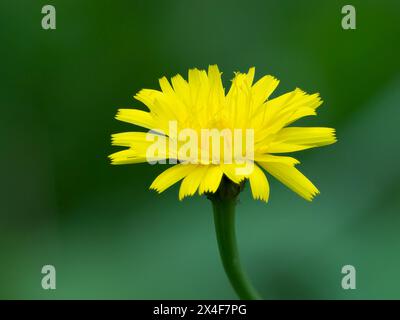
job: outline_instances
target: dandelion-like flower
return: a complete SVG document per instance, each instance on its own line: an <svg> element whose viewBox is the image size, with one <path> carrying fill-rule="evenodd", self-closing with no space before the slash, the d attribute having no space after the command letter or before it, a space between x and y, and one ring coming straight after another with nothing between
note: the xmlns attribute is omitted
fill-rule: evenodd
<svg viewBox="0 0 400 320"><path fill-rule="evenodd" d="M189 70L188 81L179 75L172 77L170 82L164 77L159 80L161 90L144 89L134 96L148 107L148 112L137 109L120 109L115 118L150 130L150 132L129 132L114 134L111 141L115 145L129 148L110 155L113 164L124 164L167 160L175 165L163 171L153 182L149 188L162 192L174 184L182 180L179 192L179 199L196 194L212 194L216 192L223 178L239 185L245 180L249 180L253 198L268 201L269 195L269 184L265 172L276 178L303 198L310 201L320 191L295 166L300 162L292 157L280 155L288 153L331 144L336 141L334 129L321 127L299 127L291 126L295 121L306 116L316 115L316 111L322 102L318 93L307 94L299 88L270 100L271 95L278 85L279 81L271 75L264 76L254 83L255 68L250 68L247 73L235 73L230 89L226 94L221 79L221 74L217 66L209 66L208 71L193 69ZM253 132L249 151L243 132ZM215 135L203 136L204 129L217 130L219 136L215 139ZM153 150L156 139L158 144L163 143L164 147L149 155L149 150ZM228 152L241 161L225 161ZM236 141L234 132L241 130L241 140ZM184 133L188 128L192 134ZM250 152L243 155L243 149ZM206 143L199 144L199 140Z"/></svg>
<svg viewBox="0 0 400 320"><path fill-rule="evenodd" d="M295 127L290 125L300 118L316 114L316 110L322 102L318 94L307 94L299 88L270 100L270 96L278 85L279 81L268 74L253 84L255 69L251 67L247 73L236 73L229 90L225 94L218 66L209 66L208 71L193 69L189 70L188 81L179 75L172 77L171 83L164 77L159 80L161 90L142 89L135 97L149 108L148 112L137 109L120 109L115 118L148 129L148 132L129 132L114 134L112 138L113 145L129 147L110 156L113 164L122 164L146 162L175 164L158 175L149 188L162 192L182 179L179 192L179 199L199 193L207 195L213 206L215 226L220 254L226 274L239 297L243 299L259 299L259 295L251 285L240 265L235 235L235 209L238 196L243 187L243 182L249 180L253 198L265 201L269 199L269 185L265 172L279 180L309 202L320 191L295 167L300 161L283 154L331 144L336 141L334 129L319 127Z"/></svg>

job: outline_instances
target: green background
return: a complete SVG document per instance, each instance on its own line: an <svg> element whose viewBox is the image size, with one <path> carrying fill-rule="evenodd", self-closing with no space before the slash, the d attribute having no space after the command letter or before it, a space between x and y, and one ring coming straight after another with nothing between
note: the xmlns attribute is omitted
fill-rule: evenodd
<svg viewBox="0 0 400 320"><path fill-rule="evenodd" d="M1 117L0 298L45 299L83 298L142 299L231 299L236 297L225 277L217 251L210 202L198 196L179 202L177 185L160 195L148 190L152 180L166 167L145 165L110 166L107 155L117 150L110 145L110 133L132 131L132 126L114 120L119 107L143 107L131 97L141 88L158 88L157 79L164 75L186 74L188 68L219 64L227 87L234 72L256 66L257 77L270 73L282 81L275 95L299 87L309 92L320 92L324 101L318 116L302 121L303 125L336 127L339 141L336 145L295 154L303 162L299 167L320 189L321 195L309 204L272 178L270 201L266 204L252 200L247 187L238 206L237 233L243 263L255 285L265 298L357 299L362 298L400 298L400 136L398 131L400 116L400 44L400 1L350 1L357 10L357 30L343 30L341 9L348 1L187 1L88 1L68 0L36 1L0 1ZM57 30L41 29L41 7L46 4L55 5L57 12ZM41 267L46 264L55 265L57 272L57 290L41 289ZM341 268L347 264L354 265L357 271L357 290L343 290Z"/></svg>

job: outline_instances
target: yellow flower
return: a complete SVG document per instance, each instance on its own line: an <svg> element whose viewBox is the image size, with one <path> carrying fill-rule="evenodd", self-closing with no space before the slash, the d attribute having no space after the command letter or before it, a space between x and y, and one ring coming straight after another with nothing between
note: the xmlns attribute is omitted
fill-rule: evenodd
<svg viewBox="0 0 400 320"><path fill-rule="evenodd" d="M228 93L225 94L218 67L214 65L209 67L208 71L193 69L189 70L188 81L179 75L172 77L170 82L164 77L159 80L161 90L143 89L134 97L148 107L148 111L133 109L120 109L115 118L151 130L150 132L126 132L112 135L112 145L130 147L110 155L113 164L124 164L168 160L175 165L162 172L153 182L150 187L160 193L181 180L179 199L196 194L215 193L224 175L238 185L244 180L249 180L253 198L267 201L269 197L269 185L264 170L305 199L310 201L320 191L294 166L300 162L294 158L275 154L288 153L335 143L335 129L319 127L286 127L300 118L316 114L316 110L322 102L318 94L308 94L298 88L273 99L268 99L280 81L269 75L265 76L253 84L255 68L250 68L248 73L236 73ZM191 153L194 141L187 149L187 141L182 141L180 133L188 127L200 136L204 129L233 130L252 130L253 136L251 157L244 157L244 162L224 162L224 153L233 152L232 139L226 150L217 145L217 151L221 151L222 155L219 159L200 157L201 152L214 150L212 145L198 147L199 153ZM149 148L154 147L154 141L162 139L168 148L149 159ZM251 172L240 173L238 169L249 163L253 164ZM176 127L172 130L171 123L175 123ZM186 144L185 152L181 150Z"/></svg>

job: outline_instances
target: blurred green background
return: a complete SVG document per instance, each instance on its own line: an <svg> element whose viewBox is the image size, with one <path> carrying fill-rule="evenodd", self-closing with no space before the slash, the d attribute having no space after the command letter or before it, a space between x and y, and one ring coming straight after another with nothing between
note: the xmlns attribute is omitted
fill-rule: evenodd
<svg viewBox="0 0 400 320"><path fill-rule="evenodd" d="M227 87L234 71L244 71L255 65L257 75L272 74L282 81L275 95L299 87L309 92L320 92L324 101L318 116L305 120L302 125L337 127L339 142L332 146L303 152L297 156L302 162L299 168L320 188L322 194L309 204L272 178L270 203L266 204L252 200L247 187L238 206L237 231L242 260L253 282L266 299L321 299L400 298L400 136L398 131L400 118L400 23L400 1L323 1L210 1L102 1L54 0L48 1L6 0L0 2L1 121L0 298L45 299L83 298L142 299L236 299L222 268L214 235L211 206L208 200L198 196L179 202L177 186L160 195L147 190L152 181L165 167L147 165L110 166L107 155L118 149L110 147L110 133L132 131L132 126L115 120L114 115L119 107L143 107L131 97L141 88L158 88L157 79L164 75L186 74L188 68L219 64ZM57 289L45 291L41 286L41 267L46 264L55 265L57 272ZM41 29L41 7L46 4L55 5L57 12L57 30ZM344 31L341 26L341 7L348 3L357 9L357 29ZM357 290L343 290L341 268L347 264L354 265L357 271Z"/></svg>

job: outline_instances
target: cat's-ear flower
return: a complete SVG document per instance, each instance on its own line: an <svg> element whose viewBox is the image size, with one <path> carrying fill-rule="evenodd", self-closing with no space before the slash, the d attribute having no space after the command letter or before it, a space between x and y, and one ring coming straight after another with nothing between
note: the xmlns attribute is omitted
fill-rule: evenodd
<svg viewBox="0 0 400 320"><path fill-rule="evenodd" d="M328 145L336 142L335 129L319 127L296 127L291 125L297 120L307 116L316 115L316 111L322 102L318 94L308 94L298 89L274 98L269 98L278 85L278 80L268 74L254 83L255 68L251 68L247 73L236 73L229 90L225 92L218 67L214 65L207 70L190 69L187 81L179 75L172 77L171 83L164 77L159 80L161 90L143 89L134 97L148 107L148 111L133 109L119 109L116 119L145 128L148 132L129 132L114 134L111 141L115 145L128 148L110 155L113 164L122 164L146 162L155 163L171 163L175 165L163 171L153 182L150 187L160 193L181 180L179 199L199 193L207 195L213 206L215 226L220 254L226 274L239 297L243 299L259 299L259 295L251 285L240 264L235 236L235 208L239 194L242 190L245 181L249 181L253 198L268 201L270 191L266 173L273 176L306 200L311 201L319 191L295 166L300 163L296 159L282 154Z"/></svg>
<svg viewBox="0 0 400 320"><path fill-rule="evenodd" d="M148 111L133 109L120 109L117 114L117 119L151 130L151 133L139 132L116 133L112 137L112 144L129 148L109 155L113 164L139 163L148 161L171 162L176 164L162 172L153 182L150 187L160 193L181 180L179 199L196 194L215 193L224 175L237 185L245 180L249 181L253 197L265 201L269 199L269 185L266 173L274 177L305 199L311 201L319 192L312 182L295 167L300 161L282 154L328 145L336 142L335 129L320 127L296 127L291 125L298 119L315 114L322 101L318 94L308 94L298 88L275 98L269 98L280 82L269 74L254 82L255 68L250 68L247 73L236 73L227 94L221 80L221 73L216 65L211 65L208 70L189 69L188 80L179 75L172 77L170 82L164 77L159 80L160 90L143 89L134 97L147 106ZM205 146L200 143L204 130L217 130L220 137L227 138L229 142L211 139L211 144ZM237 130L242 132L242 142L239 141L241 162L234 160L228 163L224 157L228 152L235 156L235 148L238 144L234 137ZM149 158L149 151L154 145L154 141L164 139L165 149ZM198 137L189 141L182 139L183 130L189 130ZM247 143L245 136L251 130L252 134L251 152L245 154ZM213 155L213 144L218 143L219 158ZM250 170L240 170L245 165L249 165ZM221 132L231 132L230 138ZM203 157L204 151L208 152L209 157Z"/></svg>

